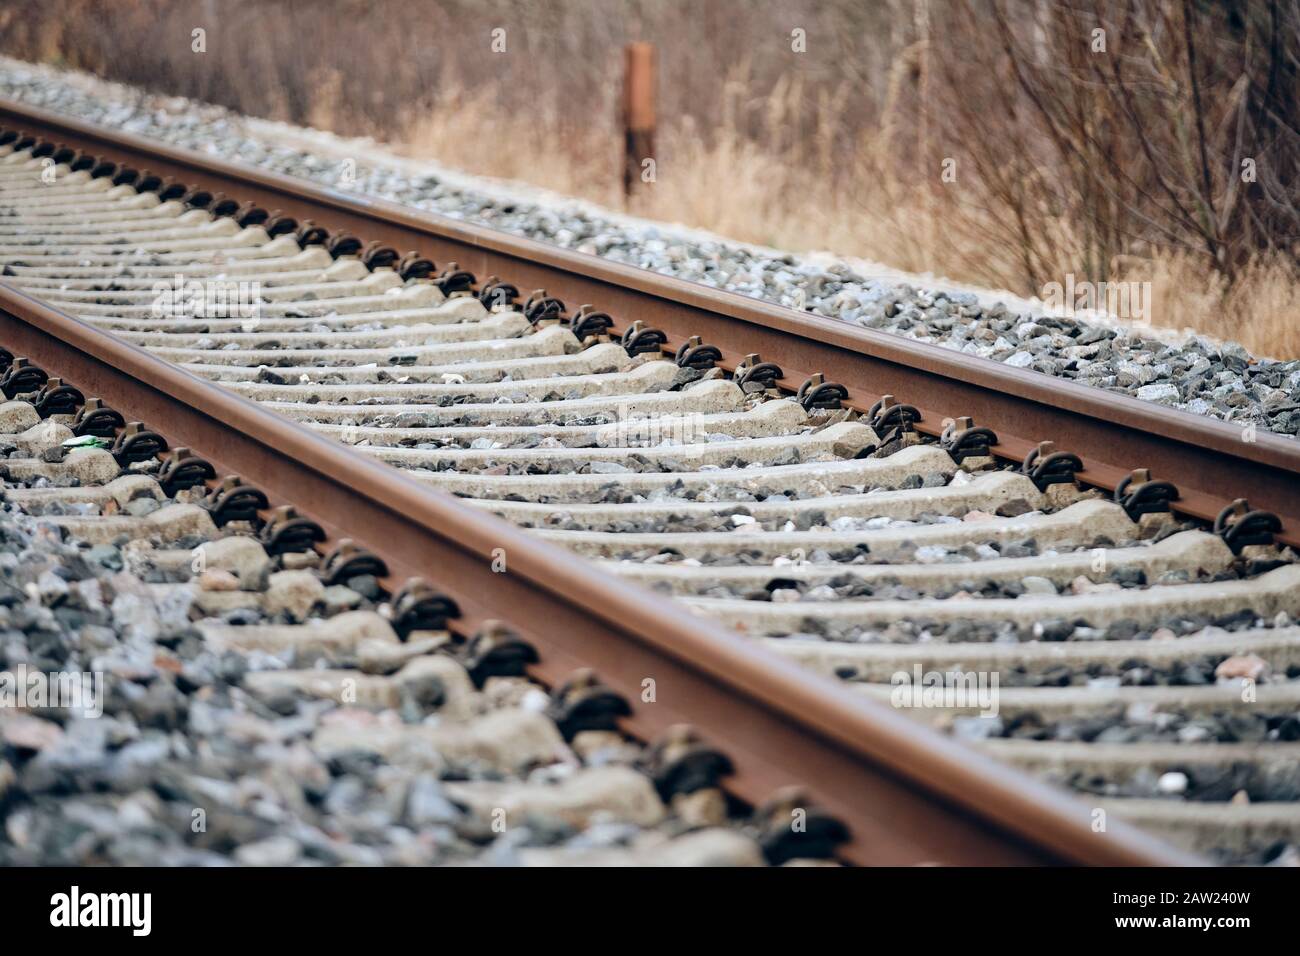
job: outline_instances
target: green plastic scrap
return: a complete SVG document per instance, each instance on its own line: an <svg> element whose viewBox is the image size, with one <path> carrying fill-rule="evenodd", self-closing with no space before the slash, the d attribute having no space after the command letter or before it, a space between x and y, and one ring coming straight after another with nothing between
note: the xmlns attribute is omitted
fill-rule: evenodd
<svg viewBox="0 0 1300 956"><path fill-rule="evenodd" d="M71 448L91 447L96 448L107 448L111 447L109 442L101 437L89 435L71 437L62 442L62 447Z"/></svg>

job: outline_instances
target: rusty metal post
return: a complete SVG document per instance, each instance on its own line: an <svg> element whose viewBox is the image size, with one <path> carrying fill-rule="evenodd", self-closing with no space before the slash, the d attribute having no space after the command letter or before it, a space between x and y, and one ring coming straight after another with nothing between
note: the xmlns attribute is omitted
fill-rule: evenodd
<svg viewBox="0 0 1300 956"><path fill-rule="evenodd" d="M625 134L625 154L623 182L625 199L630 200L637 183L641 182L646 159L654 161L655 101L655 49L650 43L636 42L625 46L623 97L623 122Z"/></svg>

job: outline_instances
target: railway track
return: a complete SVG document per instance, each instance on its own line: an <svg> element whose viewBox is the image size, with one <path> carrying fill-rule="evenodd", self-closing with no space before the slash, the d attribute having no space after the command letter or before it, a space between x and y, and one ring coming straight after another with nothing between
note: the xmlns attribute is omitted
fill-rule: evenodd
<svg viewBox="0 0 1300 956"><path fill-rule="evenodd" d="M849 862L1180 862L1197 853L1224 862L1267 862L1300 844L1299 566L1295 562L1300 454L1295 443L738 298L82 126L12 104L0 105L0 250L8 397L30 394L54 374L202 454L205 501L221 500L220 472L258 486L260 536L325 553L343 538L368 548L356 561L383 561L388 610L416 607L463 663L491 618L509 622L531 675L558 692L575 668L594 668L600 725L650 742L684 722L735 772L660 795L721 787L740 804L788 807L792 783L816 800L819 844L799 847L766 835L770 860L835 852Z"/></svg>

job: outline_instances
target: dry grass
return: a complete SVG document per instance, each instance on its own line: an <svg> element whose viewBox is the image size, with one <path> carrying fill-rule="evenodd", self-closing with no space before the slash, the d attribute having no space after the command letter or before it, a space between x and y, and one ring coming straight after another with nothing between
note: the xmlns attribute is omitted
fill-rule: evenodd
<svg viewBox="0 0 1300 956"><path fill-rule="evenodd" d="M527 116L497 107L492 91L467 92L454 88L420 111L399 139L389 141L401 153L416 158L430 159L475 174L524 182L602 204L617 206L621 200L618 155L607 148L594 148L600 141L590 134L562 136L555 122L546 120L547 115ZM334 120L320 127L340 131L347 128Z"/></svg>
<svg viewBox="0 0 1300 956"><path fill-rule="evenodd" d="M1152 320L1155 325L1178 329L1186 327L1242 343L1257 354L1282 358L1300 358L1300 286L1295 279L1294 262L1280 255L1261 254L1248 261L1232 284L1221 274L1205 268L1203 259L1184 254L1160 252L1153 258L1137 264L1121 273L1121 279L1152 282Z"/></svg>
<svg viewBox="0 0 1300 956"><path fill-rule="evenodd" d="M621 203L617 83L622 43L650 39L660 51L660 117L656 181L641 193L632 212L794 251L825 250L1032 296L1063 277L1152 282L1152 323L1237 339L1262 355L1300 357L1300 288L1296 268L1300 215L1300 109L1259 80L1295 86L1300 33L1287 4L1245 0L1233 7L1246 25L1218 20L1223 11L1154 0L1109 0L1086 10L1019 0L886 1L632 0L410 0L219 0L13 0L0 15L0 50L86 69L149 88L207 99L248 113L394 141L405 151L475 173L527 182L615 207ZM1129 44L1115 60L1090 58L1079 42L1097 22L1119 38L1151 40L1154 57ZM1262 168L1260 183L1241 187L1232 173L1247 146ZM1281 10L1281 60L1263 61L1260 42ZM209 53L191 54L188 33L195 24L209 25ZM508 54L487 52L492 27L508 29ZM791 52L790 30L806 29L809 53ZM939 178L944 160L955 161L956 182ZM1195 75L1199 100L1182 78Z"/></svg>
<svg viewBox="0 0 1300 956"><path fill-rule="evenodd" d="M881 162L883 137L864 136L856 178L847 185L832 186L832 170L809 163L807 155L784 155L726 125L703 137L692 121L665 131L659 150L672 160L659 163L657 181L636 198L631 211L657 220L687 224L746 241L794 251L829 250L907 271L932 270L954 281L989 285L1029 296L1041 294L1041 286L1020 282L1014 248L993 245L983 230L976 198L956 188L937 199ZM1114 262L1109 281L1152 283L1148 321L1161 328L1189 329L1241 342L1257 354L1288 358L1300 357L1300 288L1293 259L1280 253L1261 253L1251 257L1233 282L1205 265L1204 258L1181 250L1157 250L1148 257L1124 256ZM481 175L518 180L617 208L620 202L618 154L594 137L557 151L546 124L491 108L491 96L481 93L474 97L455 97L426 109L397 148L408 155L428 158ZM1086 275L1076 262L1063 258L1051 276ZM963 228L950 231L944 222L959 219ZM1053 228L1065 234L1069 224L1058 221ZM483 148L484 140L510 147ZM969 206L954 216L952 206Z"/></svg>

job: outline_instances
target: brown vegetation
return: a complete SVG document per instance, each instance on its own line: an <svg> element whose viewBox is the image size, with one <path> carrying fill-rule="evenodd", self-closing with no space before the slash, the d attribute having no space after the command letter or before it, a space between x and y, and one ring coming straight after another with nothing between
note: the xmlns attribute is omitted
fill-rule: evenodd
<svg viewBox="0 0 1300 956"><path fill-rule="evenodd" d="M11 0L0 12L0 51L72 66L147 88L212 101L248 113L402 142L409 150L477 173L521 179L615 206L620 200L618 88L622 44L638 38L657 44L660 74L657 179L636 212L790 249L825 249L1032 295L1069 273L1090 280L1150 280L1156 297L1151 321L1238 339L1266 355L1300 355L1300 4L1295 0L819 0L188 0ZM207 29L207 53L191 52L191 29ZM495 28L506 29L504 54L490 49ZM806 52L795 51L795 29L806 35Z"/></svg>

